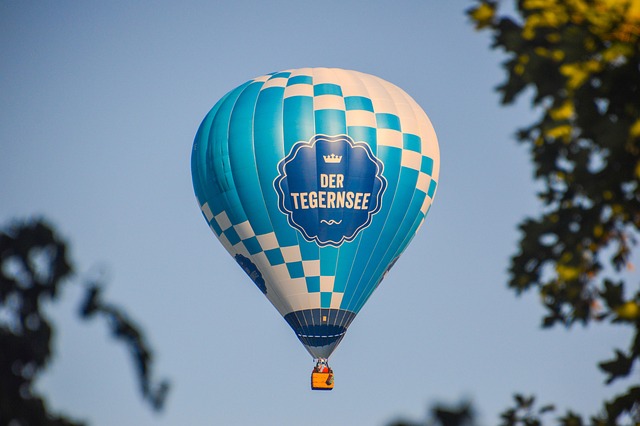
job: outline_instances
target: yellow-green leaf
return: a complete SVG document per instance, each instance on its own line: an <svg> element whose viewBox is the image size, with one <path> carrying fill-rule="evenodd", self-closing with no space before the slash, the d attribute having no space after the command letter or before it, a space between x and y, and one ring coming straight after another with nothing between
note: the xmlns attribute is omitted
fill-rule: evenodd
<svg viewBox="0 0 640 426"><path fill-rule="evenodd" d="M622 319L629 320L634 320L640 318L640 307L637 302L632 301L628 301L623 304L619 306L614 310L618 317Z"/></svg>
<svg viewBox="0 0 640 426"><path fill-rule="evenodd" d="M632 125L630 128L629 132L631 137L636 138L636 137L640 137L640 119L637 119Z"/></svg>
<svg viewBox="0 0 640 426"><path fill-rule="evenodd" d="M571 118L574 114L574 106L572 100L566 100L563 104L558 107L549 110L549 114L553 120L559 121L564 120Z"/></svg>
<svg viewBox="0 0 640 426"><path fill-rule="evenodd" d="M545 132L546 135L557 139L561 138L565 138L566 139L571 135L572 127L569 125L561 125L550 129Z"/></svg>
<svg viewBox="0 0 640 426"><path fill-rule="evenodd" d="M574 280L578 278L580 274L580 269L576 267L560 264L556 265L556 271L560 280L564 282L570 281Z"/></svg>
<svg viewBox="0 0 640 426"><path fill-rule="evenodd" d="M483 3L474 9L471 9L469 13L470 17L476 22L476 28L480 29L489 25L493 19L495 12L495 6L491 4L485 3Z"/></svg>

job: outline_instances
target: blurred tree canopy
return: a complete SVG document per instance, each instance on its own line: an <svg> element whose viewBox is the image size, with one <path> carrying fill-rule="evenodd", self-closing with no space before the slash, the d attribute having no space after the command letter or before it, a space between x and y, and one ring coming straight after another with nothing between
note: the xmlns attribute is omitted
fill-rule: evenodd
<svg viewBox="0 0 640 426"><path fill-rule="evenodd" d="M476 426L477 424L475 411L470 401L462 401L454 405L449 405L441 403L437 403L429 409L427 420L417 422L405 419L399 419L390 423L388 426Z"/></svg>
<svg viewBox="0 0 640 426"><path fill-rule="evenodd" d="M520 225L521 235L518 253L511 258L509 287L517 293L536 290L547 312L543 320L543 327L604 322L631 328L633 336L628 348L616 349L614 357L598 364L608 383L628 377L640 358L640 293L637 275L633 275L632 252L637 241L640 219L640 0L516 0L511 15L502 11L500 1L477 0L467 12L478 30L491 32L493 39L492 48L506 52L506 80L497 88L503 104L513 104L522 93L530 94L537 116L531 125L517 130L517 139L529 148L536 178L541 184L539 195L543 207L539 215L525 219ZM587 421L571 411L559 420L566 425L640 424L640 385L629 386L625 393L603 403L603 407ZM534 398L516 395L514 407L503 414L504 425L537 425L552 407L535 408Z"/></svg>
<svg viewBox="0 0 640 426"><path fill-rule="evenodd" d="M34 382L52 359L51 344L54 334L54 327L46 316L43 304L56 300L63 286L73 278L74 270L68 251L68 245L45 220L36 220L15 223L0 231L0 426L76 426L86 424L52 412L44 398L34 393ZM162 408L168 388L168 382L152 383L151 376L152 354L141 331L120 308L104 301L101 296L101 283L94 280L86 283L84 300L80 309L80 318L85 320L99 316L105 319L116 339L125 343L131 353L136 369L143 397L157 410Z"/></svg>

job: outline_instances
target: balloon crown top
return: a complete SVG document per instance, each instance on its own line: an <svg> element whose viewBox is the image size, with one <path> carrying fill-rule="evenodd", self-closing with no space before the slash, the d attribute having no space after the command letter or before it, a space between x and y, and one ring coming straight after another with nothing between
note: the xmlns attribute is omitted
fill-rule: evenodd
<svg viewBox="0 0 640 426"><path fill-rule="evenodd" d="M337 156L336 154L332 153L329 155L324 155L323 158L326 163L331 163L336 164L341 162L342 158L342 156Z"/></svg>

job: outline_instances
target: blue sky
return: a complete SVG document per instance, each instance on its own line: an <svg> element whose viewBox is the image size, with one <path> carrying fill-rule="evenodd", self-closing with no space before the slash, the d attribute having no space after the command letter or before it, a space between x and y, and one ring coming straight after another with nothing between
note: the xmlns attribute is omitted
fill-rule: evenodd
<svg viewBox="0 0 640 426"><path fill-rule="evenodd" d="M490 37L474 32L463 13L470 1L292 1L239 1L130 2L4 1L0 5L0 221L44 215L69 239L79 279L103 271L107 284L105 297L124 306L145 330L156 354L156 373L174 384L163 414L154 414L141 402L128 354L111 340L103 323L78 323L76 313L82 292L78 285L69 285L59 304L47 309L57 325L54 362L38 384L53 408L99 425L281 425L286 424L383 425L399 416L421 420L431 402L454 403L465 397L472 400L485 424L496 424L498 413L510 404L513 392L537 393L541 401L589 414L617 388L605 386L594 364L610 356L612 347L626 345L627 334L604 327L544 331L539 328L542 311L534 294L516 297L506 289L508 258L517 250L517 222L540 210L526 150L514 142L514 129L534 120L526 98L517 107L501 108L494 87L502 81L501 54L489 50ZM216 240L200 214L191 185L190 148L201 119L223 94L247 80L272 71L315 66L339 67L374 74L403 88L425 109L437 131L442 155L438 193L424 227L358 316L330 361L336 373L336 389L328 394L308 390L312 361L289 327Z"/></svg>

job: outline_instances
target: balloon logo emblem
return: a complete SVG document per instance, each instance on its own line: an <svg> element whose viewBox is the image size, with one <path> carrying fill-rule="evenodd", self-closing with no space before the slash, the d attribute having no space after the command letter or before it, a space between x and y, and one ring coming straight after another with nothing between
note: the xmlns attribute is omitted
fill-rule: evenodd
<svg viewBox="0 0 640 426"><path fill-rule="evenodd" d="M223 96L205 117L198 130L193 146L191 164L194 189L201 211L211 230L256 286L281 314L316 362L311 379L312 389L331 390L335 384L327 360L343 338L350 324L425 221L437 189L440 163L436 134L427 116L417 103L400 88L375 76L348 70L324 68L303 68L268 74L248 81Z"/></svg>
<svg viewBox="0 0 640 426"><path fill-rule="evenodd" d="M380 210L381 200L387 181L382 175L383 164L375 157L366 143L356 143L347 135L335 136L315 135L309 143L299 142L292 149L289 155L278 164L279 175L274 184L279 196L279 209L287 215L290 225L299 230L307 241L314 241L320 246L339 246L345 241L352 241L358 232L371 223L371 216ZM359 177L351 178L352 170L357 170Z"/></svg>

